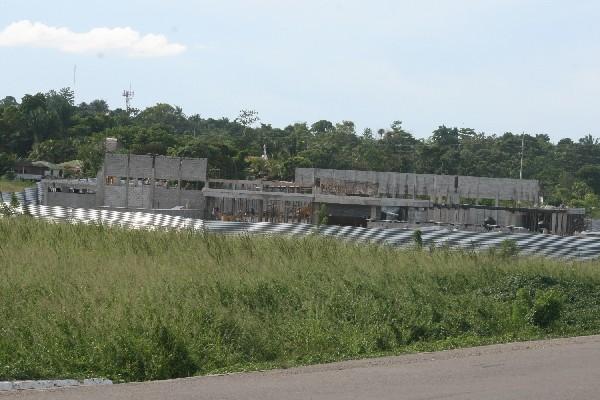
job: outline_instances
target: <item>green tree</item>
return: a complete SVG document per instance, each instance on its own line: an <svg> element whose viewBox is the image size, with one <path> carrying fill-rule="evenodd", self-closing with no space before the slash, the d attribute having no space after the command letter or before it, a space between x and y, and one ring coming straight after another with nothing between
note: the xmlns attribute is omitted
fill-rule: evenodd
<svg viewBox="0 0 600 400"><path fill-rule="evenodd" d="M47 111L46 97L42 93L38 93L35 95L25 95L22 99L20 107L21 115L24 121L24 126L33 144L38 143L46 139L50 134L50 117Z"/></svg>
<svg viewBox="0 0 600 400"><path fill-rule="evenodd" d="M595 194L600 194L600 165L585 165L578 170L575 175L577 178L584 182L592 189Z"/></svg>
<svg viewBox="0 0 600 400"><path fill-rule="evenodd" d="M34 144L31 151L28 156L29 159L34 160L48 161L54 163L58 163L75 159L77 155L77 147L71 140L67 140L47 139L49 140Z"/></svg>
<svg viewBox="0 0 600 400"><path fill-rule="evenodd" d="M235 121L236 122L243 126L242 136L245 136L247 129L251 127L254 124L261 120L260 119L257 111L248 109L242 109L239 114Z"/></svg>

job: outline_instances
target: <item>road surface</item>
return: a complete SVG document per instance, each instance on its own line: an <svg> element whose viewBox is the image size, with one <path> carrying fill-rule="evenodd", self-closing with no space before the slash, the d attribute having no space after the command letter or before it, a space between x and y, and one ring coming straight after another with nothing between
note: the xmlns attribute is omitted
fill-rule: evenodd
<svg viewBox="0 0 600 400"><path fill-rule="evenodd" d="M441 399L514 400L533 399L555 400L562 399L600 399L600 335L544 341L497 345L439 352L343 362L283 370L200 377L153 382L34 391L9 392L0 393L0 400L103 399L258 399L262 400L277 399L412 399L426 400Z"/></svg>

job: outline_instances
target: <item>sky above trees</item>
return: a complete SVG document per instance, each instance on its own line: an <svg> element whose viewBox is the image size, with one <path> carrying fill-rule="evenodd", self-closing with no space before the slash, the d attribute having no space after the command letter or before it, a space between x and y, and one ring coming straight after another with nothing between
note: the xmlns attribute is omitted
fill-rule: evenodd
<svg viewBox="0 0 600 400"><path fill-rule="evenodd" d="M86 1L0 0L0 48L2 97L9 95L19 98L25 94L73 85L73 67L77 64L76 102L104 99L113 107L123 106L121 92L131 84L136 93L133 103L139 109L161 102L179 105L187 115L234 118L241 108L257 109L262 121L282 128L293 121L354 120L359 131L387 127L392 120L402 120L404 128L417 137L428 137L440 124L467 127L499 135L507 131L549 135L555 141L565 137L599 136L595 117L600 105L600 2L588 0L574 2L529 0L379 1L254 0L192 1L176 0Z"/></svg>

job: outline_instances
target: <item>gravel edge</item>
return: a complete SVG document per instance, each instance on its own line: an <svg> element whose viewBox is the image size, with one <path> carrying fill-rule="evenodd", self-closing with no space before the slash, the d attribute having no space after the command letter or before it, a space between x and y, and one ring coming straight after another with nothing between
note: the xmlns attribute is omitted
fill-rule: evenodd
<svg viewBox="0 0 600 400"><path fill-rule="evenodd" d="M72 379L50 380L34 380L12 381L0 381L0 392L20 390L39 390L56 388L80 386L103 385L111 385L114 383L110 380L101 378L90 378L92 379L76 380Z"/></svg>

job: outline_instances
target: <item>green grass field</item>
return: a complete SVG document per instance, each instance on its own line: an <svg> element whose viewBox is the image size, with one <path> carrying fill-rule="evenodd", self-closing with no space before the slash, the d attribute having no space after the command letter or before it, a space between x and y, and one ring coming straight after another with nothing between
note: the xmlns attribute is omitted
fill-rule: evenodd
<svg viewBox="0 0 600 400"><path fill-rule="evenodd" d="M356 245L315 237L290 239L282 237L224 237L187 232L127 231L103 227L45 223L25 217L0 219L0 380L81 377L105 377L120 381L159 379L228 371L288 366L371 356L548 337L600 333L600 263L563 262L489 254L480 254L399 250L373 245Z"/></svg>
<svg viewBox="0 0 600 400"><path fill-rule="evenodd" d="M31 181L16 181L10 180L0 179L0 192L17 192L21 191L25 188L35 186L35 182Z"/></svg>

